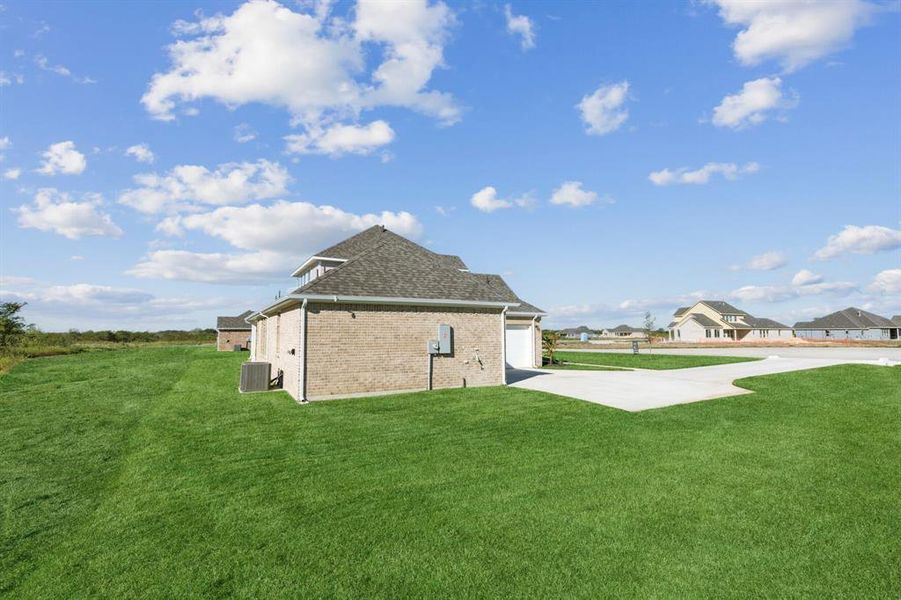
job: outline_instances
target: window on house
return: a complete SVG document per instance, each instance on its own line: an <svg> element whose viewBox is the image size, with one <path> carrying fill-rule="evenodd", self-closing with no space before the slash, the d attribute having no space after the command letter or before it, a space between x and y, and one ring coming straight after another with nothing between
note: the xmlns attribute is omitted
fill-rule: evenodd
<svg viewBox="0 0 901 600"><path fill-rule="evenodd" d="M705 329L705 334L706 338L710 338L711 336L711 330L709 329Z"/></svg>
<svg viewBox="0 0 901 600"><path fill-rule="evenodd" d="M717 338L721 337L720 336L720 330L714 330L714 336Z"/></svg>

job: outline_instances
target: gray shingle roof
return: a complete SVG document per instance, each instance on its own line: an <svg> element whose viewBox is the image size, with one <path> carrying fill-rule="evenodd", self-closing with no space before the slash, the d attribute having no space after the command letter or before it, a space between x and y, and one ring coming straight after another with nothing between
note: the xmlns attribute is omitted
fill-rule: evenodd
<svg viewBox="0 0 901 600"><path fill-rule="evenodd" d="M890 318L890 320L896 325L901 326L901 315L896 315Z"/></svg>
<svg viewBox="0 0 901 600"><path fill-rule="evenodd" d="M789 327L772 319L764 318L758 318L750 316L746 316L744 319L753 329L792 329Z"/></svg>
<svg viewBox="0 0 901 600"><path fill-rule="evenodd" d="M536 314L547 314L543 310L519 298L500 275L492 274L472 274L478 277L485 277L488 285L499 291L506 301L513 302L518 302L520 306L512 308L511 312L517 313Z"/></svg>
<svg viewBox="0 0 901 600"><path fill-rule="evenodd" d="M251 325L245 322L245 318L254 312L250 310L248 310L237 316L218 316L217 321L216 328L222 330L251 330Z"/></svg>
<svg viewBox="0 0 901 600"><path fill-rule="evenodd" d="M853 307L849 307L822 317L805 322L799 322L795 324L795 329L858 329L881 328L892 328L897 326L892 321L876 314Z"/></svg>
<svg viewBox="0 0 901 600"><path fill-rule="evenodd" d="M725 314L748 315L748 313L739 309L724 301L700 300L705 304L716 311L721 314Z"/></svg>
<svg viewBox="0 0 901 600"><path fill-rule="evenodd" d="M628 333L643 332L644 330L640 328L636 328L623 324L615 327L609 330L615 332Z"/></svg>
<svg viewBox="0 0 901 600"><path fill-rule="evenodd" d="M687 312L691 307L687 306L685 307L681 307L676 310L674 314L675 318L681 316Z"/></svg>
<svg viewBox="0 0 901 600"><path fill-rule="evenodd" d="M705 327L716 328L721 328L722 330L723 326L704 314L698 313L691 313L689 317L693 318L700 324Z"/></svg>
<svg viewBox="0 0 901 600"><path fill-rule="evenodd" d="M343 259L347 260L357 255L371 247L387 231L382 225L375 225L329 247L314 254L314 256L319 256L331 258Z"/></svg>
<svg viewBox="0 0 901 600"><path fill-rule="evenodd" d="M437 254L381 227L375 227L365 231L324 251L320 255L339 258L338 254L356 253L345 262L292 292L298 294L458 300L480 302L499 302L520 303L524 306L511 308L512 312L543 312L519 299L500 276L461 271L465 266L459 257Z"/></svg>

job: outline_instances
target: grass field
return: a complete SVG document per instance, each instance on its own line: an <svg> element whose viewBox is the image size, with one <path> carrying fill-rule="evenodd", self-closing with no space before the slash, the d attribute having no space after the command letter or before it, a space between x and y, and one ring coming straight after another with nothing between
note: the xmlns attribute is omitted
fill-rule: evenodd
<svg viewBox="0 0 901 600"><path fill-rule="evenodd" d="M566 363L577 363L601 366L660 370L677 369L737 363L760 360L756 358L695 355L678 355L656 354L644 352L639 354L625 353L614 353L559 351L554 354L556 360Z"/></svg>
<svg viewBox="0 0 901 600"><path fill-rule="evenodd" d="M896 597L901 585L901 510L901 368L846 366L750 379L741 384L758 393L634 414L513 387L470 389L296 405L285 393L241 395L235 391L241 355L174 346L29 360L0 378L0 594L11 598L132 597L488 596L643 597Z"/></svg>

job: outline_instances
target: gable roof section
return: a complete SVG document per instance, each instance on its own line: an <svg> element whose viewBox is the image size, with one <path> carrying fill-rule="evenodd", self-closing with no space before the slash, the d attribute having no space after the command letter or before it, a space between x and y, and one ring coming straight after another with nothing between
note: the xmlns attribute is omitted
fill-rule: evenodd
<svg viewBox="0 0 901 600"><path fill-rule="evenodd" d="M685 314L691 307L687 306L685 307L681 307L676 310L674 314L674 317L679 317Z"/></svg>
<svg viewBox="0 0 901 600"><path fill-rule="evenodd" d="M724 314L749 316L747 312L741 310L724 301L701 300L700 302L711 308L720 314Z"/></svg>
<svg viewBox="0 0 901 600"><path fill-rule="evenodd" d="M789 327L772 319L764 318L757 318L749 315L744 319L753 329L792 329Z"/></svg>
<svg viewBox="0 0 901 600"><path fill-rule="evenodd" d="M345 245L355 251L364 245L369 246L345 262L292 292L292 295L318 295L466 301L475 302L519 303L508 286L492 285L487 276L460 271L447 256L434 253L392 232L380 228L376 231L367 230L357 235L357 246Z"/></svg>
<svg viewBox="0 0 901 600"><path fill-rule="evenodd" d="M901 327L901 315L896 315L890 318L890 320L896 325L900 327Z"/></svg>
<svg viewBox="0 0 901 600"><path fill-rule="evenodd" d="M705 327L723 329L723 326L704 314L698 313L689 313L688 318L696 320L699 324Z"/></svg>
<svg viewBox="0 0 901 600"><path fill-rule="evenodd" d="M897 326L893 321L867 311L853 307L849 307L822 317L805 322L796 323L795 328L804 329L858 329L881 328L892 328Z"/></svg>
<svg viewBox="0 0 901 600"><path fill-rule="evenodd" d="M237 316L218 316L217 321L216 328L222 330L251 330L251 325L244 320L254 312L252 310L248 310Z"/></svg>
<svg viewBox="0 0 901 600"><path fill-rule="evenodd" d="M625 324L621 324L609 330L610 331L622 333L629 333L644 332L644 330L639 328L632 327Z"/></svg>

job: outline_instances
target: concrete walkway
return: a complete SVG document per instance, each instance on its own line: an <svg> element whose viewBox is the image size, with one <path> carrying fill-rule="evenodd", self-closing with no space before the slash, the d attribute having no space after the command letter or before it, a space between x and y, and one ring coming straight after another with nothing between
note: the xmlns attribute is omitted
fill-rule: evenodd
<svg viewBox="0 0 901 600"><path fill-rule="evenodd" d="M853 363L878 365L888 363L870 359L850 359L839 355L831 358L797 357L788 358L776 357L751 362L684 369L664 370L604 371L546 370L508 370L508 383L514 387L553 393L632 412L737 395L753 393L733 385L733 381L740 378L824 367L840 364ZM708 350L702 353L713 355L717 352ZM899 364L895 360L887 364Z"/></svg>

